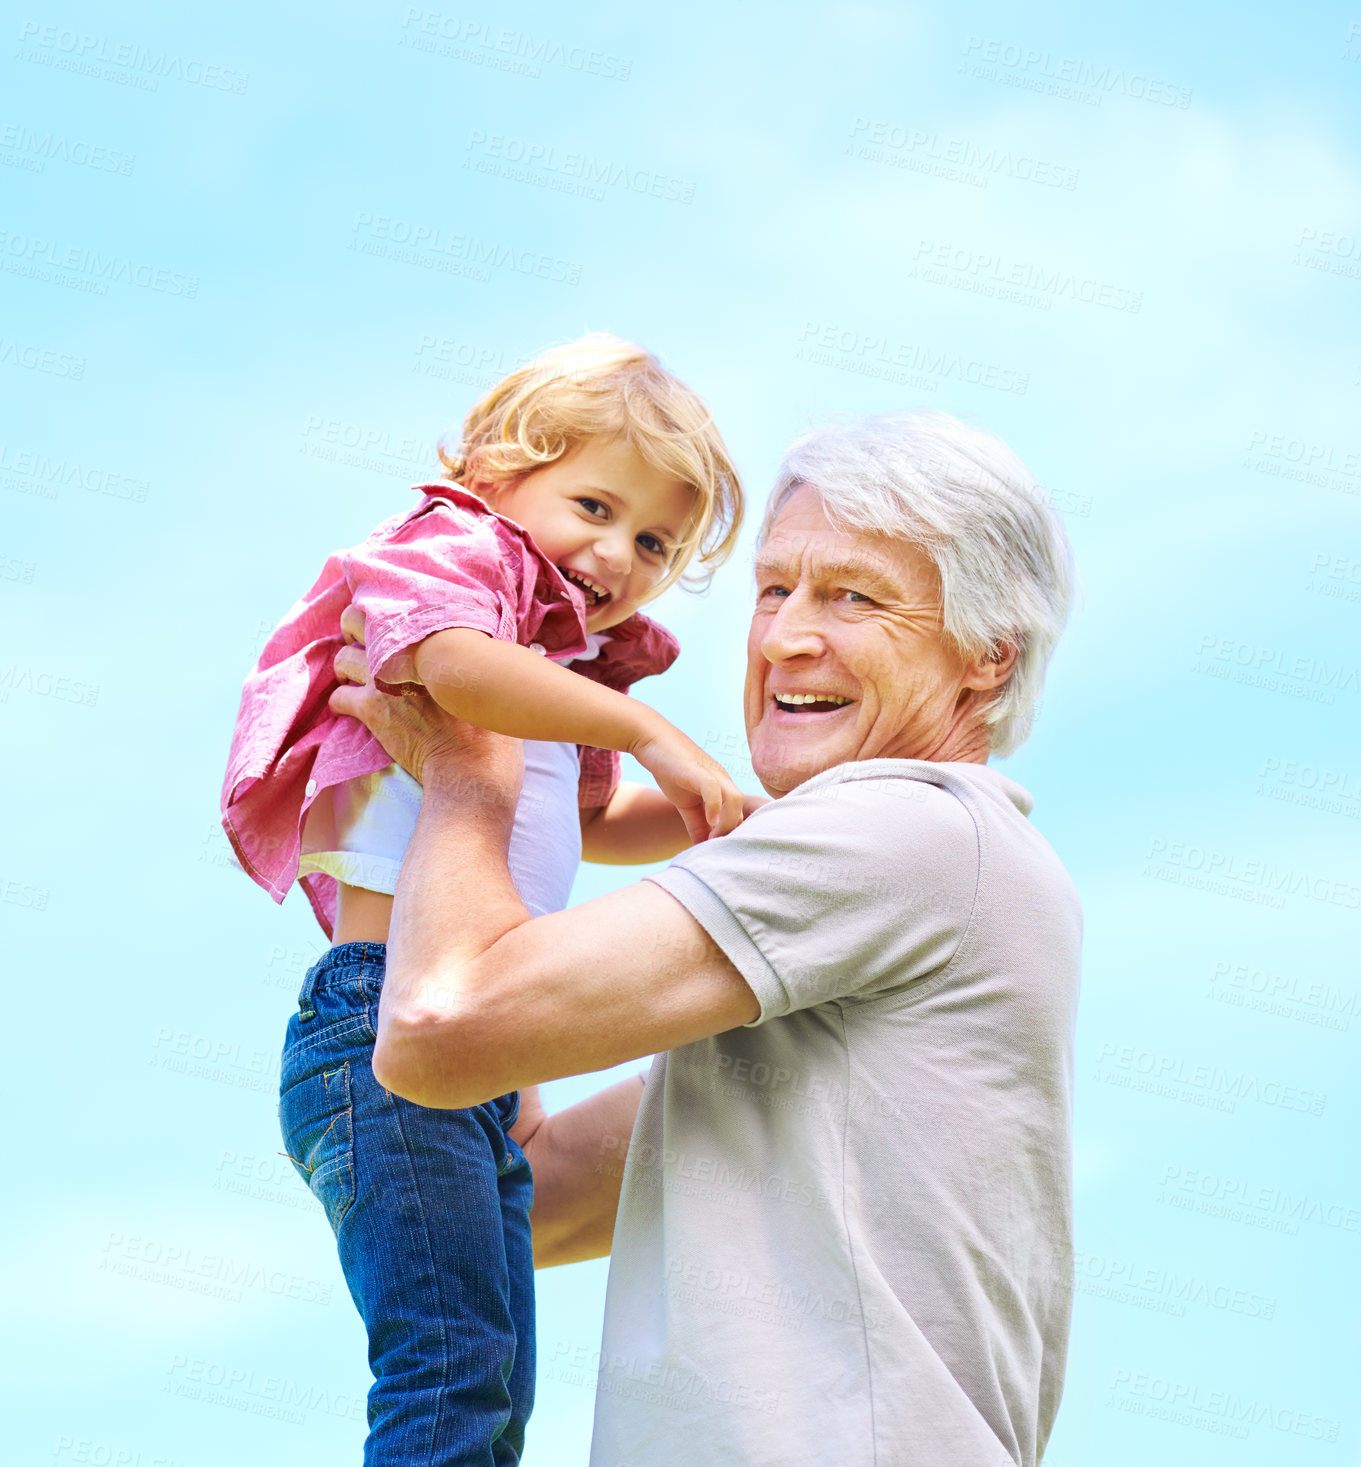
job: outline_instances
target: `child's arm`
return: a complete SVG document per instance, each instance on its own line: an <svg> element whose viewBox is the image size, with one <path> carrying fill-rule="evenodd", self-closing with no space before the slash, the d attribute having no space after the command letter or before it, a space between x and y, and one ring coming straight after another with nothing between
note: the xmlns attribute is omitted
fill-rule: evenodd
<svg viewBox="0 0 1361 1467"><path fill-rule="evenodd" d="M560 666L528 648L492 638L476 630L460 628L436 632L413 648L414 672L443 710L486 729L521 739L569 742L630 753L656 778L664 794L677 811L690 840L697 841L735 829L742 817L742 796L721 766L648 706Z"/></svg>
<svg viewBox="0 0 1361 1467"><path fill-rule="evenodd" d="M633 783L623 783L617 786L608 804L581 811L582 859L595 864L618 865L639 865L668 860L688 848L692 843L684 822L676 809L660 790ZM765 796L743 796L743 819L766 802Z"/></svg>

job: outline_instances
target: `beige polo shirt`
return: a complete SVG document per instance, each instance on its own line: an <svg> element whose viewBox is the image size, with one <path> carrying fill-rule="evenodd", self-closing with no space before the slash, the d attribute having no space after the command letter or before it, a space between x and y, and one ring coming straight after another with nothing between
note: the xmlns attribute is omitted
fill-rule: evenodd
<svg viewBox="0 0 1361 1467"><path fill-rule="evenodd" d="M1081 921L1078 897L1057 856L1028 821L1030 796L986 765L877 759L833 768L757 812L730 836L694 847L653 880L684 905L741 972L761 1004L755 1022L655 1059L628 1154L610 1271L591 1463L595 1467L1035 1467L1059 1406L1071 1305L1071 1092Z"/></svg>

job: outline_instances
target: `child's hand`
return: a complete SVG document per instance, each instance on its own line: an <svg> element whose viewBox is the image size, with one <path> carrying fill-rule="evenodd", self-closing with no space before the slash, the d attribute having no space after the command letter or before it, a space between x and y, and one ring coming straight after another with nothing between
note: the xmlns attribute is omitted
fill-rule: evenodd
<svg viewBox="0 0 1361 1467"><path fill-rule="evenodd" d="M650 735L630 752L653 775L662 791L681 815L692 843L729 833L744 819L743 796L722 766L676 729L667 725Z"/></svg>

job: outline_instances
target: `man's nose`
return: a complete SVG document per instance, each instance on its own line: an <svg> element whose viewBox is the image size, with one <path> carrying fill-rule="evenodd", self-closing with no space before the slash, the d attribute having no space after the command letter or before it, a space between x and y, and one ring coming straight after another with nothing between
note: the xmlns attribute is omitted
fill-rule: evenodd
<svg viewBox="0 0 1361 1467"><path fill-rule="evenodd" d="M823 645L815 607L810 597L797 591L782 601L779 609L767 623L761 644L761 651L769 662L778 663L801 656L816 655L821 652Z"/></svg>

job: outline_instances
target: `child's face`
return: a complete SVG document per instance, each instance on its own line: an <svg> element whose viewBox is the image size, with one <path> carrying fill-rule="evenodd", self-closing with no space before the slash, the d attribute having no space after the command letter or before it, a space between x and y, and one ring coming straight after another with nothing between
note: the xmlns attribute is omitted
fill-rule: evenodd
<svg viewBox="0 0 1361 1467"><path fill-rule="evenodd" d="M674 547L681 538L695 507L694 490L649 464L622 440L590 440L569 454L500 489L481 486L492 508L524 527L551 562L586 593L586 630L602 631L621 622L635 612L670 569Z"/></svg>

